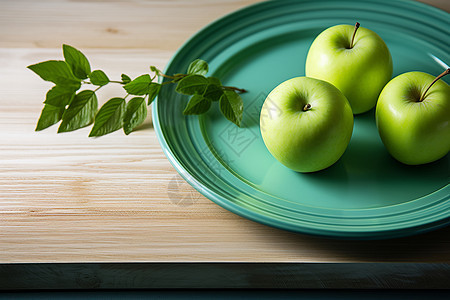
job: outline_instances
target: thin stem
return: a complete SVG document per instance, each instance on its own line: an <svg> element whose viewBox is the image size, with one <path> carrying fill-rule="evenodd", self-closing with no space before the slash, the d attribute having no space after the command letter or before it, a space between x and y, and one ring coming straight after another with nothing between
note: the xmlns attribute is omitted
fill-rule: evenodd
<svg viewBox="0 0 450 300"><path fill-rule="evenodd" d="M93 91L96 92L101 88L104 86L99 86Z"/></svg>
<svg viewBox="0 0 450 300"><path fill-rule="evenodd" d="M173 81L169 81L161 83L161 86L173 83L176 83Z"/></svg>
<svg viewBox="0 0 450 300"><path fill-rule="evenodd" d="M425 99L426 94L428 91L433 85L436 82L441 78L449 74L450 72L450 68L447 68L444 72L437 76L433 81L427 88L418 101L421 102Z"/></svg>
<svg viewBox="0 0 450 300"><path fill-rule="evenodd" d="M114 83L125 84L121 81L117 81L111 80L109 82Z"/></svg>
<svg viewBox="0 0 450 300"><path fill-rule="evenodd" d="M353 48L354 39L357 31L360 26L360 23L356 22L354 30L351 41L350 48L350 49Z"/></svg>
<svg viewBox="0 0 450 300"><path fill-rule="evenodd" d="M311 109L311 103L310 105L309 103L305 105L302 110L305 111L307 111Z"/></svg>
<svg viewBox="0 0 450 300"><path fill-rule="evenodd" d="M161 74L157 74L160 76L171 79L175 79L175 76L165 75L167 74L159 73Z"/></svg>
<svg viewBox="0 0 450 300"><path fill-rule="evenodd" d="M242 93L246 93L247 91L247 90L235 87L229 86L223 86L223 89L231 90Z"/></svg>

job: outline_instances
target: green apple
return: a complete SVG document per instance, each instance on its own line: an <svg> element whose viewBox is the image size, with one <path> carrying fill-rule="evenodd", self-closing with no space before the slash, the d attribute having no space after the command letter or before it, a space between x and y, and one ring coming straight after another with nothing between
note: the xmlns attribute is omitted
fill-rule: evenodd
<svg viewBox="0 0 450 300"><path fill-rule="evenodd" d="M415 165L429 163L444 157L450 150L450 86L439 78L449 73L450 69L448 69L435 79L434 76L421 72L410 72L399 75L390 81L381 92L376 109L376 122L380 136L389 153L396 159L404 164Z"/></svg>
<svg viewBox="0 0 450 300"><path fill-rule="evenodd" d="M332 165L342 156L350 141L353 129L353 116L350 105L344 95L330 83L321 80L305 77L298 77L283 82L270 92L262 107L260 118L260 128L263 140L270 153L280 162L292 170L300 172L315 172L326 168Z"/></svg>
<svg viewBox="0 0 450 300"><path fill-rule="evenodd" d="M387 82L391 79L393 68L391 55L388 48L382 39L374 32L365 28L359 28L359 22L356 26L346 25L339 25L331 27L319 34L313 42L307 55L305 70L306 76L328 81L338 88L347 98L354 114L364 113L374 107L378 98L379 94Z"/></svg>

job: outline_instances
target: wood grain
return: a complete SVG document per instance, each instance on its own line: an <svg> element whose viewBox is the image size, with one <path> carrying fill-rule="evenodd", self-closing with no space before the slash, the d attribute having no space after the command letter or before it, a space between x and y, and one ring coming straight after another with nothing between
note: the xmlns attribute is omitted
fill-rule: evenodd
<svg viewBox="0 0 450 300"><path fill-rule="evenodd" d="M234 215L201 196L179 177L162 152L149 119L139 130L126 137L121 131L96 139L87 138L89 129L56 135L56 127L36 133L34 129L48 85L26 69L27 65L41 61L61 57L60 45L65 42L83 49L95 68L102 68L115 79L123 72L135 77L147 71L150 64L164 67L176 49L196 31L217 18L257 1L64 1L40 0L36 1L0 1L0 263L23 262L203 262L211 261L272 262L450 262L450 227L419 236L385 241L339 241L291 233L264 226ZM102 90L99 99L108 99L121 91L113 89ZM448 10L449 2L427 1Z"/></svg>

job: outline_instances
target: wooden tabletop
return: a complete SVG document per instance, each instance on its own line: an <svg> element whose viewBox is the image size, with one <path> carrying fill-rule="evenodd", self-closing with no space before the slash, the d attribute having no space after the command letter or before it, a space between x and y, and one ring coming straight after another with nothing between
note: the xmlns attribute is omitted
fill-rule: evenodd
<svg viewBox="0 0 450 300"><path fill-rule="evenodd" d="M273 262L450 262L450 227L417 236L385 241L339 241L297 234L275 229L247 220L225 210L202 196L181 179L162 152L149 118L141 128L126 137L121 131L99 138L88 138L89 128L57 135L55 126L40 132L34 131L46 92L51 85L41 80L25 66L49 59L62 59L61 44L66 43L81 49L89 59L93 68L99 68L118 78L122 72L134 76L148 72L149 64L164 68L172 55L188 38L210 22L228 13L258 1L253 0L217 1L141 1L91 1L22 0L18 1L0 1L0 263L25 262ZM108 88L99 92L100 102L115 96L117 90ZM443 0L427 0L430 4L450 11L450 2Z"/></svg>

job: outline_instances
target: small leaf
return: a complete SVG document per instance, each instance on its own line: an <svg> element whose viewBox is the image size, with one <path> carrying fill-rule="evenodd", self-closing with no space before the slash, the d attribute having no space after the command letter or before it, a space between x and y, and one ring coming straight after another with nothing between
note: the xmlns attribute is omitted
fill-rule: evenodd
<svg viewBox="0 0 450 300"><path fill-rule="evenodd" d="M211 84L217 85L218 86L222 86L222 84L220 80L221 79L219 79L216 77L207 77L208 82Z"/></svg>
<svg viewBox="0 0 450 300"><path fill-rule="evenodd" d="M203 60L199 59L197 59L192 62L191 63L188 68L187 73L188 74L206 75L208 72L209 67L207 62Z"/></svg>
<svg viewBox="0 0 450 300"><path fill-rule="evenodd" d="M194 94L191 98L187 104L183 112L184 115L195 115L202 114L208 111L211 105L211 101L198 94Z"/></svg>
<svg viewBox="0 0 450 300"><path fill-rule="evenodd" d="M55 124L61 120L63 113L65 109L64 107L58 107L46 104L43 109L42 111L36 127L35 131L39 131L49 127Z"/></svg>
<svg viewBox="0 0 450 300"><path fill-rule="evenodd" d="M203 92L203 97L204 97L211 101L218 101L223 94L223 90L220 86L213 84L209 84L206 89L204 93Z"/></svg>
<svg viewBox="0 0 450 300"><path fill-rule="evenodd" d="M92 84L99 86L103 86L109 83L110 81L106 74L101 70L94 70L89 76L90 79Z"/></svg>
<svg viewBox="0 0 450 300"><path fill-rule="evenodd" d="M159 93L159 92L161 88L161 84L157 83L151 83L150 88L149 86L148 97L148 105L150 105Z"/></svg>
<svg viewBox="0 0 450 300"><path fill-rule="evenodd" d="M75 91L69 90L59 86L55 86L47 92L45 101L43 102L46 104L58 107L63 107L63 108L69 104L72 100L75 95Z"/></svg>
<svg viewBox="0 0 450 300"><path fill-rule="evenodd" d="M226 118L234 123L239 126L242 119L243 111L243 102L241 97L236 92L232 91L225 90L223 94L220 99L220 109L222 113Z"/></svg>
<svg viewBox="0 0 450 300"><path fill-rule="evenodd" d="M145 103L145 99L141 97L134 97L127 103L125 113L123 120L123 130L126 135L130 134L136 127L143 123L147 116L147 108Z"/></svg>
<svg viewBox="0 0 450 300"><path fill-rule="evenodd" d="M61 124L58 129L58 133L72 131L89 125L93 122L95 114L97 111L98 105L98 101L95 92L91 90L83 90L75 96L69 106L64 112Z"/></svg>
<svg viewBox="0 0 450 300"><path fill-rule="evenodd" d="M88 137L100 136L105 135L112 132L122 128L123 124L123 117L125 110L125 99L121 98L112 98L105 103L100 109L96 115L94 125Z"/></svg>
<svg viewBox="0 0 450 300"><path fill-rule="evenodd" d="M85 55L78 50L71 46L63 44L63 54L66 62L70 67L72 71L75 76L81 79L86 79L91 72L90 64Z"/></svg>
<svg viewBox="0 0 450 300"><path fill-rule="evenodd" d="M203 76L199 75L189 75L180 80L176 88L176 92L183 94L189 95L198 94L203 94L208 84L208 80Z"/></svg>
<svg viewBox="0 0 450 300"><path fill-rule="evenodd" d="M157 74L163 73L161 71L161 69L160 71L157 67L153 66L150 66L150 69L151 71L156 73Z"/></svg>
<svg viewBox="0 0 450 300"><path fill-rule="evenodd" d="M131 82L131 78L127 75L125 74L121 74L121 79L124 84L126 84L130 82Z"/></svg>
<svg viewBox="0 0 450 300"><path fill-rule="evenodd" d="M145 95L149 92L149 88L151 83L151 79L149 74L145 74L138 77L125 85L124 84L124 88L127 92L128 93L132 95Z"/></svg>
<svg viewBox="0 0 450 300"><path fill-rule="evenodd" d="M80 88L81 84L81 80L75 77L72 72L68 64L64 61L51 60L28 66L28 68L40 76L43 80L52 82L59 86L68 88L76 90Z"/></svg>

